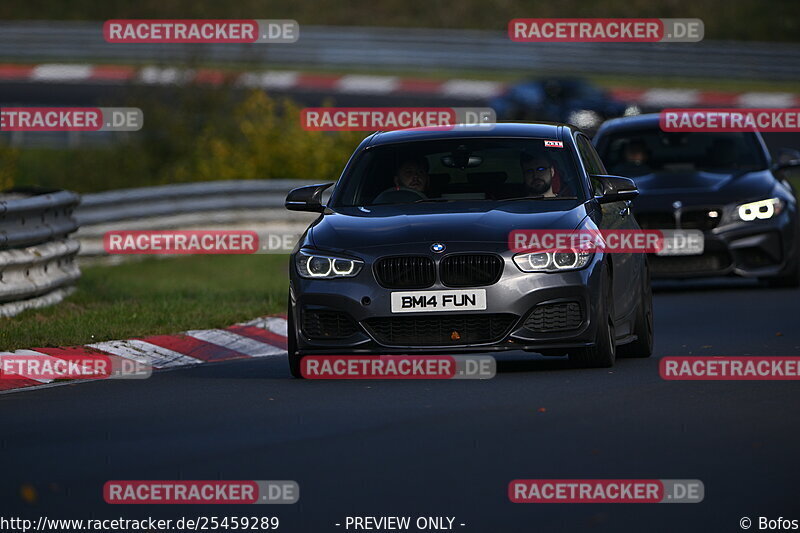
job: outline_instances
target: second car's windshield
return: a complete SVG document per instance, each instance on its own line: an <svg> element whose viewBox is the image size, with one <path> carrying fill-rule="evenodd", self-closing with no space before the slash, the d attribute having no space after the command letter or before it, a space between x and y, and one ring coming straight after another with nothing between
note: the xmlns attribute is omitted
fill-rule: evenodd
<svg viewBox="0 0 800 533"><path fill-rule="evenodd" d="M578 199L583 197L583 192L571 152L558 141L546 141L542 139L456 139L448 140L402 143L380 146L365 151L342 180L334 205L339 207L390 204L406 204L418 202L483 200L488 201L500 201L519 198L562 199Z"/></svg>
<svg viewBox="0 0 800 533"><path fill-rule="evenodd" d="M635 177L647 174L692 171L703 171L713 173L727 174L733 172L752 171L765 168L766 164L756 137L750 133L664 132L659 130L649 129L638 131L624 131L613 133L601 144L599 152L610 173L625 176Z"/></svg>

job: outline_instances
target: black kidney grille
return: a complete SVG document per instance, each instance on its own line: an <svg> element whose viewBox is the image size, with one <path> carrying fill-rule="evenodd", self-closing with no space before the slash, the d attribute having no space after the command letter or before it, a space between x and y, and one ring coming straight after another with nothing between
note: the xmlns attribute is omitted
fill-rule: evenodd
<svg viewBox="0 0 800 533"><path fill-rule="evenodd" d="M680 221L681 228L686 229L695 229L705 231L711 230L719 224L721 209L701 209L699 210L693 210L689 211L685 210L681 212ZM716 212L717 216L713 217L708 215L712 212Z"/></svg>
<svg viewBox="0 0 800 533"><path fill-rule="evenodd" d="M375 263L374 270L378 283L387 288L404 288L409 289L430 287L435 282L435 268L432 259L422 256L404 256L400 257L394 257L382 258Z"/></svg>
<svg viewBox="0 0 800 533"><path fill-rule="evenodd" d="M544 332L567 331L577 329L583 322L583 314L581 306L578 302L563 302L561 303L544 304L536 306L534 310L525 321L524 326L528 329L538 332Z"/></svg>
<svg viewBox="0 0 800 533"><path fill-rule="evenodd" d="M477 344L498 342L505 336L517 317L510 314L475 314L473 315L445 315L402 317L378 317L367 319L364 323L369 333L381 344L399 346L436 346Z"/></svg>
<svg viewBox="0 0 800 533"><path fill-rule="evenodd" d="M444 285L454 287L469 287L490 285L498 281L502 273L504 261L497 256L489 254L459 254L449 256L443 259L440 265L440 279Z"/></svg>
<svg viewBox="0 0 800 533"><path fill-rule="evenodd" d="M355 322L347 313L336 311L314 310L304 310L303 315L303 332L308 338L315 339L340 339L348 337L357 332L357 326Z"/></svg>

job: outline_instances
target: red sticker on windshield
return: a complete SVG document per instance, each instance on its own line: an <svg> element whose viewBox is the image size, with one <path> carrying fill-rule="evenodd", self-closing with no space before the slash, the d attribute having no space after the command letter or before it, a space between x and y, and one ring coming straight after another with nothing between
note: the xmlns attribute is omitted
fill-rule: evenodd
<svg viewBox="0 0 800 533"><path fill-rule="evenodd" d="M544 142L544 146L546 147L559 148L563 148L563 142L559 141L545 140Z"/></svg>

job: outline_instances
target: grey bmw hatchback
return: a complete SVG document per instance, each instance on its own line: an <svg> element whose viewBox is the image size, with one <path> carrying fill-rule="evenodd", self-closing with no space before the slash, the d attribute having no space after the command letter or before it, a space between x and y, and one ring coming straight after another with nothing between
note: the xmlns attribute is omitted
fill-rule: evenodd
<svg viewBox="0 0 800 533"><path fill-rule="evenodd" d="M519 230L639 230L628 204L639 193L632 180L608 175L586 135L564 124L497 124L492 129L410 130L372 133L359 145L323 206L323 193L333 182L291 190L286 200L287 209L319 213L291 254L288 312L288 358L293 376L300 377L301 360L306 355L433 355L520 350L548 355L567 355L581 366L610 367L618 355L646 357L652 353L653 333L652 297L646 254L577 250L519 252L509 245L509 234Z"/></svg>

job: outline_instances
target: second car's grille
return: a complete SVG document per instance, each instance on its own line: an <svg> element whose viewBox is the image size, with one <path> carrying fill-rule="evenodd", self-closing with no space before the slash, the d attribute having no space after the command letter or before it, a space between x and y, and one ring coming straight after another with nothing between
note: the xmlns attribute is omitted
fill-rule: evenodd
<svg viewBox="0 0 800 533"><path fill-rule="evenodd" d="M433 261L429 257L419 256L404 256L402 257L394 257L382 258L375 263L374 270L378 283L387 288L405 288L409 289L430 287L435 282L435 270Z"/></svg>
<svg viewBox="0 0 800 533"><path fill-rule="evenodd" d="M488 285L495 283L501 275L504 263L498 256L487 254L460 254L446 257L440 264L440 277L443 285L454 287L470 287Z"/></svg>
<svg viewBox="0 0 800 533"><path fill-rule="evenodd" d="M525 321L524 326L533 331L542 332L567 331L577 329L583 322L583 316L581 305L577 302L564 302L562 303L555 303L538 305Z"/></svg>
<svg viewBox="0 0 800 533"><path fill-rule="evenodd" d="M317 339L340 339L348 337L357 332L357 325L347 313L337 311L315 310L304 310L303 315L303 331L308 338Z"/></svg>
<svg viewBox="0 0 800 533"><path fill-rule="evenodd" d="M367 319L364 324L372 336L381 344L399 346L441 346L490 343L500 341L508 331L517 317L510 314L474 314L472 315L445 315L402 317L379 317Z"/></svg>
<svg viewBox="0 0 800 533"><path fill-rule="evenodd" d="M722 210L712 209L697 209L689 211L682 211L680 218L680 225L682 229L695 229L705 231L715 228L719 223L719 215Z"/></svg>

